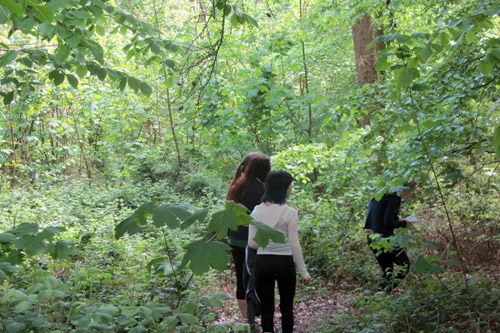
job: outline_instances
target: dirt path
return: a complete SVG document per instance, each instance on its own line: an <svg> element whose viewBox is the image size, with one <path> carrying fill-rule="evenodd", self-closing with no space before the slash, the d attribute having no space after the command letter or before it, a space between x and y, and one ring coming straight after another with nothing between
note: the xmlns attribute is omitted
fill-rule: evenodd
<svg viewBox="0 0 500 333"><path fill-rule="evenodd" d="M332 325L332 320L337 312L349 312L347 305L352 297L344 291L331 286L324 286L318 287L313 284L309 286L297 285L294 310L295 323L294 332L300 333L321 332L327 331ZM218 323L237 323L241 322L238 308L235 299L233 298L224 302L224 306L219 312L219 316ZM233 296L234 292L234 288L230 279L224 279L225 285L221 287L220 292ZM276 333L280 333L280 319L279 309L277 308L275 314L275 324L278 328Z"/></svg>

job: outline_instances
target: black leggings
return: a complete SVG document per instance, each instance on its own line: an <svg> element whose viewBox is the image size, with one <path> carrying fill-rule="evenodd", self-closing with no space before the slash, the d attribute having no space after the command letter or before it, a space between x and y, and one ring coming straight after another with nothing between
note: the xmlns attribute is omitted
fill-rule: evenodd
<svg viewBox="0 0 500 333"><path fill-rule="evenodd" d="M274 332L274 326L275 294L275 281L277 282L280 299L280 308L282 324L282 332L285 333L293 332L294 321L293 310L293 302L295 294L296 282L296 271L293 256L281 255L257 255L255 266L256 290L261 302L261 306L262 318L261 323L263 332Z"/></svg>
<svg viewBox="0 0 500 333"><path fill-rule="evenodd" d="M231 251L235 268L236 278L236 298L239 300L245 300L246 286L244 286L243 276L245 257L245 248L236 246L232 246L232 251Z"/></svg>

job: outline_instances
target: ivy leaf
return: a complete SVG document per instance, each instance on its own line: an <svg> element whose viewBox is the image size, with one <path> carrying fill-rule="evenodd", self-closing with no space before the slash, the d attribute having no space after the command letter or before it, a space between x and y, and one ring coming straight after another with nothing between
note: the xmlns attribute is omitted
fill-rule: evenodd
<svg viewBox="0 0 500 333"><path fill-rule="evenodd" d="M182 266L185 267L189 262L189 267L195 275L201 275L209 271L211 267L212 267L220 271L225 271L228 259L228 251L232 249L228 245L221 242L213 241L207 242L203 240L199 240L188 244L185 248L187 251L183 259Z"/></svg>
<svg viewBox="0 0 500 333"><path fill-rule="evenodd" d="M277 243L284 243L285 241L284 236L281 232L259 221L255 220L251 223L257 227L257 232L254 238L254 240L260 247L265 248L269 243L269 239L270 239Z"/></svg>

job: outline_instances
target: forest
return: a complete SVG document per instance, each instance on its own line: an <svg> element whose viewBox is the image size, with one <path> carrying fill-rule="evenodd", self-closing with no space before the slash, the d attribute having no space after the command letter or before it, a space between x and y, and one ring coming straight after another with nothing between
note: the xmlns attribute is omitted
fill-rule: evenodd
<svg viewBox="0 0 500 333"><path fill-rule="evenodd" d="M295 305L295 332L500 332L500 2L496 0L378 0L0 0L0 332L250 332L239 316L234 293L234 272L227 244L227 230L254 223L244 210L226 202L226 194L237 165L248 152L260 152L271 157L272 169L289 171L294 176L293 191L287 203L299 211L299 233L304 259L313 281L307 286L298 284ZM380 269L363 232L369 199L400 190L409 179L417 183L416 191L401 205L401 217L415 214L422 222L400 230L382 246L404 248L411 259L410 273L391 295L377 290ZM273 238L272 230L264 230L264 237Z"/></svg>

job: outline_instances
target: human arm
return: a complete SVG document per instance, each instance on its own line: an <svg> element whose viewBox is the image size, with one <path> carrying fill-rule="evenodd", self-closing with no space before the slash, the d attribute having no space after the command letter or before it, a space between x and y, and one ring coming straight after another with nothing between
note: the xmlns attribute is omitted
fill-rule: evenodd
<svg viewBox="0 0 500 333"><path fill-rule="evenodd" d="M288 233L288 237L289 245L299 273L303 279L304 284L309 284L311 278L307 271L304 260L298 236L298 214L296 210L294 210L289 214Z"/></svg>
<svg viewBox="0 0 500 333"><path fill-rule="evenodd" d="M391 228L399 228L407 226L407 220L401 220L398 216L399 211L401 203L401 198L395 195L391 195L386 197L387 202L384 214L383 222L384 226Z"/></svg>

